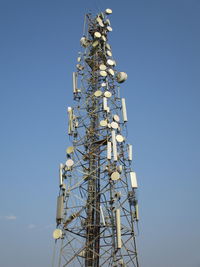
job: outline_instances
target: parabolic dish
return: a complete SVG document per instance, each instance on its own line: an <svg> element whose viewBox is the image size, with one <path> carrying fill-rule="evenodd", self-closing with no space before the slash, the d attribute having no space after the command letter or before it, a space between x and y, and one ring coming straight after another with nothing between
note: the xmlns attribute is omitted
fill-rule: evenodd
<svg viewBox="0 0 200 267"><path fill-rule="evenodd" d="M115 74L115 73L113 69L108 69L108 73L112 75L113 77Z"/></svg>
<svg viewBox="0 0 200 267"><path fill-rule="evenodd" d="M94 47L96 47L99 43L97 40L93 42L92 45Z"/></svg>
<svg viewBox="0 0 200 267"><path fill-rule="evenodd" d="M100 97L102 95L102 91L98 90L93 94L97 97Z"/></svg>
<svg viewBox="0 0 200 267"><path fill-rule="evenodd" d="M117 61L113 60L114 64L114 66L116 66L116 62Z"/></svg>
<svg viewBox="0 0 200 267"><path fill-rule="evenodd" d="M105 43L107 39L106 38L103 34L102 37L102 39Z"/></svg>
<svg viewBox="0 0 200 267"><path fill-rule="evenodd" d="M66 166L68 167L72 167L74 163L75 162L71 159L68 159L66 162Z"/></svg>
<svg viewBox="0 0 200 267"><path fill-rule="evenodd" d="M108 91L107 90L104 94L105 97L110 98L112 95L112 93Z"/></svg>
<svg viewBox="0 0 200 267"><path fill-rule="evenodd" d="M114 65L114 61L110 59L108 59L107 62L108 65L113 66Z"/></svg>
<svg viewBox="0 0 200 267"><path fill-rule="evenodd" d="M103 71L105 71L107 69L106 65L102 64L100 64L99 69Z"/></svg>
<svg viewBox="0 0 200 267"><path fill-rule="evenodd" d="M111 126L113 129L117 129L118 127L118 123L116 122L111 122Z"/></svg>
<svg viewBox="0 0 200 267"><path fill-rule="evenodd" d="M72 146L68 147L66 150L67 154L70 154L74 152L74 147Z"/></svg>
<svg viewBox="0 0 200 267"><path fill-rule="evenodd" d="M115 114L113 117L113 119L117 122L121 121L120 120L119 116Z"/></svg>
<svg viewBox="0 0 200 267"><path fill-rule="evenodd" d="M121 135L116 135L116 138L117 142L121 143L122 142L124 141L124 137Z"/></svg>
<svg viewBox="0 0 200 267"><path fill-rule="evenodd" d="M100 126L105 127L107 126L107 121L105 120L101 120L100 122Z"/></svg>
<svg viewBox="0 0 200 267"><path fill-rule="evenodd" d="M113 180L117 180L121 177L120 176L119 172L113 172L111 176L111 179Z"/></svg>
<svg viewBox="0 0 200 267"><path fill-rule="evenodd" d="M108 50L111 50L111 47L107 42L106 47Z"/></svg>
<svg viewBox="0 0 200 267"><path fill-rule="evenodd" d="M95 32L94 35L96 38L100 38L101 37L101 33L97 32Z"/></svg>
<svg viewBox="0 0 200 267"><path fill-rule="evenodd" d="M111 26L107 26L107 30L110 32L113 30Z"/></svg>
<svg viewBox="0 0 200 267"><path fill-rule="evenodd" d="M104 25L102 21L99 21L98 23L100 27L104 27Z"/></svg>
<svg viewBox="0 0 200 267"><path fill-rule="evenodd" d="M105 71L100 71L100 75L103 77L106 77L107 76L107 72Z"/></svg>
<svg viewBox="0 0 200 267"><path fill-rule="evenodd" d="M80 71L84 69L84 66L80 65L82 64L77 64L76 66L79 71L80 69Z"/></svg>
<svg viewBox="0 0 200 267"><path fill-rule="evenodd" d="M96 18L96 20L98 23L103 21L102 20L99 16Z"/></svg>
<svg viewBox="0 0 200 267"><path fill-rule="evenodd" d="M126 73L124 72L118 72L116 78L118 83L120 83L124 82L127 78L128 77Z"/></svg>
<svg viewBox="0 0 200 267"><path fill-rule="evenodd" d="M105 11L105 13L109 15L110 14L112 14L112 9L107 8Z"/></svg>
<svg viewBox="0 0 200 267"><path fill-rule="evenodd" d="M101 85L102 87L106 87L107 84L103 82Z"/></svg>
<svg viewBox="0 0 200 267"><path fill-rule="evenodd" d="M62 230L60 229L55 229L53 232L53 237L54 239L58 239L62 237Z"/></svg>
<svg viewBox="0 0 200 267"><path fill-rule="evenodd" d="M109 50L107 50L106 53L109 57L112 57L112 52Z"/></svg>
<svg viewBox="0 0 200 267"><path fill-rule="evenodd" d="M88 47L90 44L89 40L87 39L85 38L87 37L82 37L80 40L81 45L84 47Z"/></svg>

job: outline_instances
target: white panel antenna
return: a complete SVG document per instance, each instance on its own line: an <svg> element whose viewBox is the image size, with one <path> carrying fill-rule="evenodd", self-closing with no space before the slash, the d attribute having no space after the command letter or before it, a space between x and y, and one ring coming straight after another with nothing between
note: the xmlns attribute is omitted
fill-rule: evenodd
<svg viewBox="0 0 200 267"><path fill-rule="evenodd" d="M117 248L120 249L121 249L122 245L121 236L121 222L120 213L120 209L118 209L120 208L116 209L116 224L117 240Z"/></svg>
<svg viewBox="0 0 200 267"><path fill-rule="evenodd" d="M103 97L103 108L106 112L108 107L107 104L107 98L105 97Z"/></svg>
<svg viewBox="0 0 200 267"><path fill-rule="evenodd" d="M124 122L127 122L128 121L127 117L127 113L126 106L125 98L123 98L121 99L122 103L122 110L123 118Z"/></svg>
<svg viewBox="0 0 200 267"><path fill-rule="evenodd" d="M108 141L107 144L107 159L110 160L111 160L111 151L112 149L111 144L112 146L111 142Z"/></svg>
<svg viewBox="0 0 200 267"><path fill-rule="evenodd" d="M131 185L133 189L134 189L138 188L136 174L135 172L130 172Z"/></svg>
<svg viewBox="0 0 200 267"><path fill-rule="evenodd" d="M117 152L116 137L115 130L112 130L112 137L113 151L113 157L114 161L117 161Z"/></svg>
<svg viewBox="0 0 200 267"><path fill-rule="evenodd" d="M61 188L63 184L63 164L60 164L59 169L59 184Z"/></svg>
<svg viewBox="0 0 200 267"><path fill-rule="evenodd" d="M73 72L73 76L72 74L73 78L73 93L77 93L77 72Z"/></svg>
<svg viewBox="0 0 200 267"><path fill-rule="evenodd" d="M131 161L132 161L132 145L130 144L128 144L128 160Z"/></svg>

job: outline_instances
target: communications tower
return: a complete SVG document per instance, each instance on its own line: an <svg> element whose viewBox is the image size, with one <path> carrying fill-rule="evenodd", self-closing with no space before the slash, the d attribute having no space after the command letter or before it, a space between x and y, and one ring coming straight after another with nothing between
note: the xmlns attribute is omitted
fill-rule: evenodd
<svg viewBox="0 0 200 267"><path fill-rule="evenodd" d="M112 29L109 18L113 10L108 9L94 16L86 13L84 24L84 34L80 40L82 50L79 54L77 61L76 70L73 74L73 94L74 102L73 107L68 107L68 133L71 143L66 152L66 163L60 164L59 175L59 195L57 199L57 212L56 217L57 227L53 234L56 244L57 252L53 266L92 267L108 266L139 267L135 235L135 226L138 220L138 202L136 198L137 182L135 173L132 167L132 145L127 142L127 114L125 98L120 98L120 86L127 78L127 73L117 71L115 59L113 59L111 47L108 42L108 37Z"/></svg>

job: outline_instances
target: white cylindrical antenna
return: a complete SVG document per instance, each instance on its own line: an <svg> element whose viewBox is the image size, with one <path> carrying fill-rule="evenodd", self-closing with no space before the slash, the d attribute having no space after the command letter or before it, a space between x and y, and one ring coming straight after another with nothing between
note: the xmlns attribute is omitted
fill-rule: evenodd
<svg viewBox="0 0 200 267"><path fill-rule="evenodd" d="M135 172L130 172L130 176L131 184L132 188L134 189L138 188L136 174Z"/></svg>
<svg viewBox="0 0 200 267"><path fill-rule="evenodd" d="M73 72L73 76L72 74L73 78L73 93L77 93L77 72Z"/></svg>
<svg viewBox="0 0 200 267"><path fill-rule="evenodd" d="M116 227L117 243L117 247L119 250L122 246L121 235L121 224L120 213L120 209L118 209L120 208L116 209Z"/></svg>
<svg viewBox="0 0 200 267"><path fill-rule="evenodd" d="M111 146L111 142L108 141L107 144L107 159L110 160L111 160L111 150L112 150Z"/></svg>
<svg viewBox="0 0 200 267"><path fill-rule="evenodd" d="M100 204L100 211L102 219L103 224L105 227L105 220L102 207Z"/></svg>
<svg viewBox="0 0 200 267"><path fill-rule="evenodd" d="M127 122L128 121L127 116L126 105L125 98L123 98L121 99L122 103L122 110L123 118L124 122Z"/></svg>
<svg viewBox="0 0 200 267"><path fill-rule="evenodd" d="M59 170L59 184L61 188L63 184L63 164L60 163Z"/></svg>
<svg viewBox="0 0 200 267"><path fill-rule="evenodd" d="M68 107L68 134L71 135L73 130L73 111L71 107Z"/></svg>
<svg viewBox="0 0 200 267"><path fill-rule="evenodd" d="M57 199L57 208L56 219L57 223L60 223L63 218L64 201L64 197L62 196L58 196Z"/></svg>
<svg viewBox="0 0 200 267"><path fill-rule="evenodd" d="M117 161L117 152L116 139L115 130L112 130L112 137L113 151L113 157L114 161Z"/></svg>
<svg viewBox="0 0 200 267"><path fill-rule="evenodd" d="M108 106L107 105L107 98L105 97L103 97L103 107L104 111L107 111Z"/></svg>
<svg viewBox="0 0 200 267"><path fill-rule="evenodd" d="M131 161L132 161L132 145L130 144L128 144L128 160Z"/></svg>

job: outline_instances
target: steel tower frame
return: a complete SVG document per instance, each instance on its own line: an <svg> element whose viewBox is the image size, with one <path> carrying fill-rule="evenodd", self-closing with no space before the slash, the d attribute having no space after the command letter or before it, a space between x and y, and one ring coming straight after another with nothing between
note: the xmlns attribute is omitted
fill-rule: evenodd
<svg viewBox="0 0 200 267"><path fill-rule="evenodd" d="M57 213L56 217L57 227L53 234L56 242L56 248L60 244L56 260L56 266L83 266L88 267L111 266L128 266L139 267L136 242L135 226L138 220L138 202L136 196L137 184L136 175L132 168L132 146L127 141L127 115L125 99L120 97L120 84L125 81L127 77L126 73L116 71L116 63L112 56L111 46L107 42L109 33L112 29L108 17L112 12L111 8L97 15L86 14L84 25L84 34L81 40L82 49L78 57L77 71L73 73L73 85L74 107L68 107L68 132L72 145L66 149L66 164L60 164L59 177L60 192L57 201Z"/></svg>

